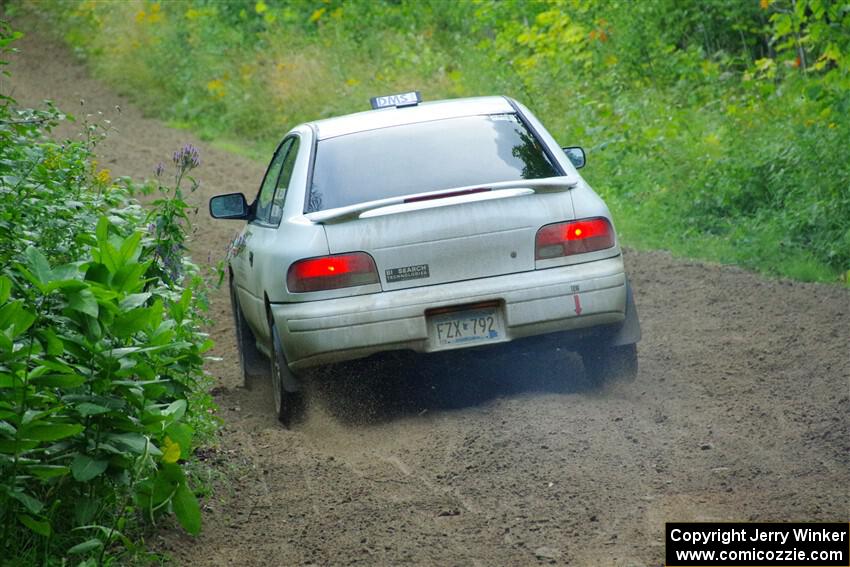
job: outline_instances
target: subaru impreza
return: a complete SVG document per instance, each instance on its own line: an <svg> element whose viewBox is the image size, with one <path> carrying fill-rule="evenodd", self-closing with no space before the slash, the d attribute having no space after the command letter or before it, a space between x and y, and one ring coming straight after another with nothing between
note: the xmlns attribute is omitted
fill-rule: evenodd
<svg viewBox="0 0 850 567"><path fill-rule="evenodd" d="M615 228L607 206L578 173L586 158L581 147L561 147L529 109L508 97L485 97L426 102L417 92L372 98L372 110L301 124L286 134L273 155L258 192L251 202L239 192L213 197L209 204L212 217L247 221L227 256L230 291L242 369L246 380L262 373L272 377L277 415L286 424L302 406L299 374L307 368L401 350L431 353L455 349L472 349L522 340L572 349L581 355L586 374L594 381L633 379L636 374L640 327Z"/></svg>

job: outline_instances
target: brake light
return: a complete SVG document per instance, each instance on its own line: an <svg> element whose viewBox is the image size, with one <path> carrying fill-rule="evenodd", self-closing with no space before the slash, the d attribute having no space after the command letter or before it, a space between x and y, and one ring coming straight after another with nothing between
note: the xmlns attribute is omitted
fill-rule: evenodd
<svg viewBox="0 0 850 567"><path fill-rule="evenodd" d="M290 266L287 276L287 285L290 292L304 292L321 291L341 288L379 283L378 272L374 261L370 255L362 252L352 253L300 260Z"/></svg>
<svg viewBox="0 0 850 567"><path fill-rule="evenodd" d="M593 218L544 226L536 234L536 259L541 260L602 250L614 246L614 232L608 220L604 218Z"/></svg>

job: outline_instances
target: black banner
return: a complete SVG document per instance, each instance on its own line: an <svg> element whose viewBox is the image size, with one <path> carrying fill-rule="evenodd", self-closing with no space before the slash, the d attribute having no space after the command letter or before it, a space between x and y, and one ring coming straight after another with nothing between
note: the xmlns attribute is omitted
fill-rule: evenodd
<svg viewBox="0 0 850 567"><path fill-rule="evenodd" d="M725 566L730 567L850 567L850 524L844 523L666 523L666 567L679 567Z"/></svg>

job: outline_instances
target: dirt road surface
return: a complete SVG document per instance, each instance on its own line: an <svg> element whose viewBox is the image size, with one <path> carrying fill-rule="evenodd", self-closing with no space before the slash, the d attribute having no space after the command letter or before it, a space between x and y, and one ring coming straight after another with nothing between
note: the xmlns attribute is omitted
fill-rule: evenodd
<svg viewBox="0 0 850 567"><path fill-rule="evenodd" d="M735 268L671 258L666 252L627 252L627 259L643 324L639 377L634 383L592 390L584 381L580 362L563 352L547 357L502 356L476 363L447 359L358 364L314 373L309 384L310 409L305 423L292 432L281 428L273 417L270 385L241 388L227 293L222 289L212 298L217 361L207 367L218 379L217 397L223 422L219 447L210 457L219 470L234 476L205 501L204 531L197 539L169 530L148 542L184 565L515 565L642 566L663 564L664 521L848 521L850 511L850 292L838 287L767 279ZM3 88L28 106L49 98L80 118L87 112L109 119L116 130L99 149L100 163L114 174L151 178L154 165L187 141L202 148L198 202L202 205L192 250L195 260L220 259L238 224L211 221L204 212L210 195L230 191L257 192L264 165L210 147L187 132L169 129L96 80L61 46L30 27Z"/></svg>

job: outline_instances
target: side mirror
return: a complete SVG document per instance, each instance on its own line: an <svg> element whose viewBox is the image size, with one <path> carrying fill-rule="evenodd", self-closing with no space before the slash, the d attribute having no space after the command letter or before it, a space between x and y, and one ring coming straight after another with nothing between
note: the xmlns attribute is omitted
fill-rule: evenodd
<svg viewBox="0 0 850 567"><path fill-rule="evenodd" d="M244 220L248 218L248 214L249 208L244 195L240 193L232 193L230 194L220 195L212 197L209 202L209 210L212 217L217 219Z"/></svg>
<svg viewBox="0 0 850 567"><path fill-rule="evenodd" d="M578 169L580 169L584 167L586 163L586 155L584 150L580 147L564 147L563 150L573 165Z"/></svg>

